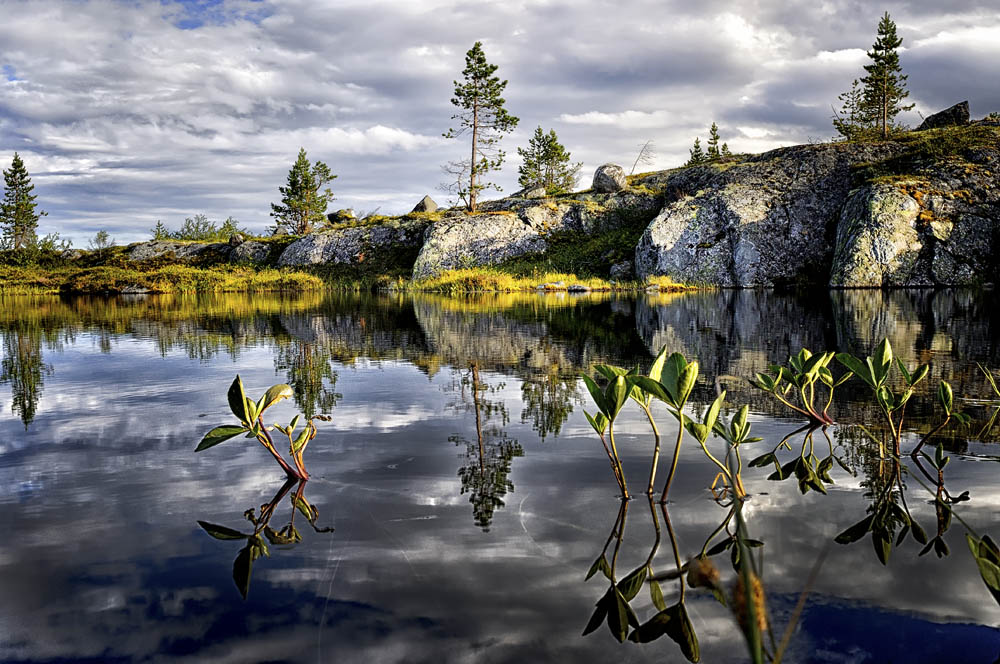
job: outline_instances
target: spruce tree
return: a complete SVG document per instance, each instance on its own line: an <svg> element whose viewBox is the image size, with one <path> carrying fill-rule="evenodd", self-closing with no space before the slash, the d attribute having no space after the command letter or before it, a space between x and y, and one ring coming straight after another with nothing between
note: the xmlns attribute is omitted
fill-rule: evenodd
<svg viewBox="0 0 1000 664"><path fill-rule="evenodd" d="M833 124L835 129L847 140L853 140L861 136L864 131L872 127L872 121L871 114L865 109L864 96L859 80L855 79L850 90L838 96L838 100L841 101L841 108L839 112L834 108Z"/></svg>
<svg viewBox="0 0 1000 664"><path fill-rule="evenodd" d="M864 67L868 75L860 79L863 86L863 112L869 115L880 129L883 138L887 138L894 118L899 112L913 109L913 104L905 105L901 103L909 94L905 87L907 75L902 74L897 50L903 39L897 36L895 24L886 11L878 26L876 42L867 54L872 62Z"/></svg>
<svg viewBox="0 0 1000 664"><path fill-rule="evenodd" d="M456 193L467 201L469 212L476 212L478 193L488 187L500 188L482 179L486 174L501 167L505 154L498 146L503 134L511 132L520 120L509 114L504 107L505 100L501 95L507 84L494 75L499 66L487 63L481 42L477 41L466 55L466 66L462 73L464 82L454 81L454 96L450 102L460 110L451 118L458 121L458 127L449 129L443 136L452 139L471 133L471 149L468 164L468 190L461 184ZM453 165L462 165L461 160Z"/></svg>
<svg viewBox="0 0 1000 664"><path fill-rule="evenodd" d="M727 143L723 143L721 149L721 157L726 158L732 156L732 154L729 149Z"/></svg>
<svg viewBox="0 0 1000 664"><path fill-rule="evenodd" d="M39 217L48 213L40 211L36 212L36 195L31 194L34 188L24 164L19 155L15 151L10 169L3 171L5 186L3 201L0 205L0 226L2 230L3 246L16 250L20 250L34 248L37 243L37 229Z"/></svg>
<svg viewBox="0 0 1000 664"><path fill-rule="evenodd" d="M702 164L707 160L706 156L700 144L700 139L696 137L692 149L689 151L690 157L686 165L688 166Z"/></svg>
<svg viewBox="0 0 1000 664"><path fill-rule="evenodd" d="M707 143L707 156L708 160L713 161L720 158L719 143L720 138L719 136L717 124L713 122L710 128L710 137Z"/></svg>
<svg viewBox="0 0 1000 664"><path fill-rule="evenodd" d="M559 141L553 129L546 134L539 125L530 141L527 148L518 148L517 152L523 158L523 163L519 168L519 184L525 188L536 186L544 187L547 195L551 196L572 191L576 184L582 163L572 164L570 154Z"/></svg>
<svg viewBox="0 0 1000 664"><path fill-rule="evenodd" d="M319 160L312 165L307 157L304 148L300 148L297 159L288 173L286 186L278 188L283 197L280 204L271 204L272 211L269 215L276 219L276 228L285 228L289 233L299 235L309 233L315 225L326 221L325 213L328 203L334 199L332 190L322 188L338 176L332 174L328 166Z"/></svg>
<svg viewBox="0 0 1000 664"><path fill-rule="evenodd" d="M150 230L154 240L167 240L171 238L171 234L169 230L161 220L158 220L155 226Z"/></svg>

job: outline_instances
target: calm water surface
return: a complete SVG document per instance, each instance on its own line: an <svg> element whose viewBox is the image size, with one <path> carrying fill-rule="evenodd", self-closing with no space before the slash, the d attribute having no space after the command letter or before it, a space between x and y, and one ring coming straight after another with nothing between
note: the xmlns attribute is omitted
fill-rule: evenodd
<svg viewBox="0 0 1000 664"><path fill-rule="evenodd" d="M817 292L799 296L729 291L633 299L602 296L501 296L457 300L432 296L146 297L107 299L16 298L0 300L0 529L0 662L266 661L271 662L684 662L681 650L668 636L648 644L618 643L606 626L580 636L608 583L600 573L585 582L587 571L603 550L615 558L618 579L649 561L657 574L675 570L673 543L683 561L697 554L729 513L707 490L715 472L688 438L666 513L640 497L628 503L620 543L614 535L620 505L606 456L581 412L593 406L578 377L603 361L646 369L661 345L699 359L702 368L693 409L698 412L724 387L732 406L750 402L755 434L765 437L744 458L768 452L799 424L740 380L803 347L866 353L884 336L908 363L931 362L931 385L946 377L960 395L985 399L991 393L975 362L1000 369L1000 303L990 292ZM1000 654L1000 610L984 584L965 542L966 525L939 519L927 481L906 457L901 496L885 482L892 474L855 425L873 419L857 388L847 390L829 441L816 433L816 454L837 456L827 495L800 492L795 480L768 481L772 468L747 468L745 517L758 549L771 620L779 639L805 586L810 592L785 662L994 662ZM192 451L206 431L232 422L224 393L237 372L252 394L284 381L292 385L296 396L269 411L276 422L298 413L330 415L305 455L313 479L282 494L284 476L259 444L239 437L199 454ZM975 531L1000 537L997 433L985 427L991 407L963 401L975 422L966 432L948 429L946 484L951 494L970 493L954 510ZM846 546L832 539L885 501L905 505L931 538L940 534L950 553L940 558L907 536L882 565L868 537ZM686 603L705 662L746 662L744 641L732 614L703 589L687 590ZM295 545L269 544L270 556L254 560L248 583L243 541L213 539L198 521L250 533L246 510L258 512L277 496L269 526L278 532L292 520L303 538ZM617 439L634 492L645 486L652 443L642 411L627 405ZM907 421L921 431L933 424L931 394L917 397ZM657 613L646 586L631 603L641 621ZM291 502L296 490L319 511L315 530ZM654 410L669 450L677 427L665 410ZM727 552L714 557L727 588L736 579ZM676 581L661 583L668 605L679 599ZM826 554L811 585L809 570Z"/></svg>

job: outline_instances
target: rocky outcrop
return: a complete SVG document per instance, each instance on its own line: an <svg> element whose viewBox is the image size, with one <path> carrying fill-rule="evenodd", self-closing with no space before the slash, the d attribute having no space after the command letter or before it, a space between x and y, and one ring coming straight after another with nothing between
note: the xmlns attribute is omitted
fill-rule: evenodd
<svg viewBox="0 0 1000 664"><path fill-rule="evenodd" d="M635 262L639 278L662 274L682 282L741 288L824 283L837 287L886 287L966 285L994 281L998 269L993 250L1000 247L1000 190L996 174L1000 171L1000 131L977 125L964 129L955 128L939 138L912 134L898 141L798 146L776 150L735 164L717 163L713 175L695 174L694 169L656 174L668 203L646 229L636 249Z"/></svg>
<svg viewBox="0 0 1000 664"><path fill-rule="evenodd" d="M138 261L143 261L170 255L177 260L186 261L199 257L203 257L207 254L214 254L220 256L228 256L230 248L228 243L211 243L164 241L152 241L130 245L126 250L125 255L129 260Z"/></svg>
<svg viewBox="0 0 1000 664"><path fill-rule="evenodd" d="M970 120L970 111L968 101L963 101L949 108L929 116L917 127L917 131L944 127L957 126L963 126L969 124Z"/></svg>
<svg viewBox="0 0 1000 664"><path fill-rule="evenodd" d="M230 255L231 262L241 262L257 264L262 264L266 263L270 255L271 249L271 244L257 241L245 241L234 247Z"/></svg>
<svg viewBox="0 0 1000 664"><path fill-rule="evenodd" d="M903 150L892 144L851 145L833 144L800 146L772 151L718 171L699 192L679 192L681 197L666 206L645 231L637 247L635 262L638 276L669 275L678 281L732 287L767 287L798 281L815 281L818 273L824 281L832 260L835 225L851 184L851 167L857 163L884 159ZM669 178L665 184L669 192L672 184Z"/></svg>
<svg viewBox="0 0 1000 664"><path fill-rule="evenodd" d="M597 193L613 193L624 189L628 186L626 176L622 167L611 163L600 166L595 172L592 185L593 191Z"/></svg>
<svg viewBox="0 0 1000 664"><path fill-rule="evenodd" d="M427 221L404 219L377 225L361 226L317 232L304 236L287 246L278 259L277 266L297 266L323 264L359 264L377 253L420 246Z"/></svg>
<svg viewBox="0 0 1000 664"><path fill-rule="evenodd" d="M423 245L413 267L413 278L426 278L448 269L494 265L524 255L544 252L549 246L546 238L553 233L575 232L585 235L622 224L632 214L651 216L660 203L656 195L622 191L612 195L593 196L585 200L555 200L544 202L515 198L502 199L485 203L478 214L454 213L430 226L425 235Z"/></svg>

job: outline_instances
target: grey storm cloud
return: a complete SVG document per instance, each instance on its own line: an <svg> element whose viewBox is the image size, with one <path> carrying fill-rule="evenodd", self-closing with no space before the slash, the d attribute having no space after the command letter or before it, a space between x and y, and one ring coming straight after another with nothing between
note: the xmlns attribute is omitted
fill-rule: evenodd
<svg viewBox="0 0 1000 664"><path fill-rule="evenodd" d="M682 164L692 141L716 120L733 151L754 152L832 135L829 107L861 72L882 10L889 10L905 43L901 57L916 110L902 120L914 124L920 116L967 98L976 116L1000 109L1000 92L984 84L1000 52L1000 19L991 3L968 0L943 6L924 0L875 7L853 0L734 3L714 0L699 3L580 1L341 0L334 2L223 0L214 3L39 0L28 3L0 1L0 163L19 151L32 175L45 216L40 231L57 231L80 246L102 227L120 242L144 239L159 218L172 228L198 212L219 220L231 215L256 232L269 224L268 210L300 146L333 168L336 205L400 214L429 192L440 199L441 165L464 155L465 145L441 137L452 124L449 100L469 47L478 39L507 85L508 108L522 123L503 143L509 160L495 179L507 192L516 187L517 151L537 125L555 129L575 159L584 162L582 187L595 167L610 160L630 165L641 142L656 141L658 169Z"/></svg>

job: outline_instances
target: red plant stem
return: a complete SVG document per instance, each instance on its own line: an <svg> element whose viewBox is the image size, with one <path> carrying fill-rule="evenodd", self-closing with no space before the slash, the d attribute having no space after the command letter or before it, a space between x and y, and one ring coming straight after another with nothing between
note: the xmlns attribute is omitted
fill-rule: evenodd
<svg viewBox="0 0 1000 664"><path fill-rule="evenodd" d="M308 478L302 476L297 470L288 465L275 448L272 440L263 423L262 418L258 418L258 422L263 439L258 434L258 439L261 443L272 455L289 477L293 477L302 480Z"/></svg>

